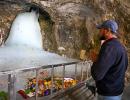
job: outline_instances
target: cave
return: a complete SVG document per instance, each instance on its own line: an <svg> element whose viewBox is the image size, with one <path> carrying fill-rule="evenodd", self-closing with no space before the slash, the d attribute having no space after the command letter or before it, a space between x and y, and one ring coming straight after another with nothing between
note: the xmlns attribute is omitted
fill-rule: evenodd
<svg viewBox="0 0 130 100"><path fill-rule="evenodd" d="M81 61L90 61L93 59L95 59L98 54L100 47L99 45L100 43L97 36L98 32L95 27L95 25L105 20L109 19L113 19L117 21L119 25L119 30L121 34L120 39L120 41L124 44L127 49L128 56L130 57L130 4L129 0L105 0L107 1L101 0L1 0L0 3L0 42L1 48L4 47L6 41L9 35L10 30L13 23L18 14L31 11L30 10L30 8L36 8L39 14L39 23L41 31L42 37L42 49L47 52L54 53L55 53L65 58L70 58L77 59ZM126 89L129 90L130 74L130 69L128 64L128 69L127 71L125 81L126 79ZM125 96L124 95L124 100L128 100L129 97ZM69 95L69 99L70 97L72 100L73 95ZM127 93L125 94L129 94L129 91L124 91Z"/></svg>

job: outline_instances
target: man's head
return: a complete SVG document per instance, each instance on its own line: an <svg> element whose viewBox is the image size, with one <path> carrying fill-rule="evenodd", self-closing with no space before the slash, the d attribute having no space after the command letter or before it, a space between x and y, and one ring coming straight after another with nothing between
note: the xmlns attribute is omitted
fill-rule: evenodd
<svg viewBox="0 0 130 100"><path fill-rule="evenodd" d="M111 36L115 36L119 33L117 33L118 28L118 24L113 20L109 20L105 21L101 24L97 25L97 28L100 29L100 38L101 40L105 40Z"/></svg>

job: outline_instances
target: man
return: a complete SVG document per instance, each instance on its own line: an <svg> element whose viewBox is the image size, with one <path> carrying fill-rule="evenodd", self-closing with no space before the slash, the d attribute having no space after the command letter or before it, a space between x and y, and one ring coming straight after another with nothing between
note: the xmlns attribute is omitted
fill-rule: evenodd
<svg viewBox="0 0 130 100"><path fill-rule="evenodd" d="M97 27L100 31L99 36L100 34L100 40L104 40L103 45L102 43L101 48L97 59L93 64L91 70L92 77L93 77L96 83L96 85L98 96L98 100L121 100L121 97L123 92L124 86L124 82L125 74L128 64L128 60L127 53L124 46L118 41L117 36L120 33L117 33L118 27L117 23L113 20L106 20L108 21L104 21L101 25L98 25Z"/></svg>

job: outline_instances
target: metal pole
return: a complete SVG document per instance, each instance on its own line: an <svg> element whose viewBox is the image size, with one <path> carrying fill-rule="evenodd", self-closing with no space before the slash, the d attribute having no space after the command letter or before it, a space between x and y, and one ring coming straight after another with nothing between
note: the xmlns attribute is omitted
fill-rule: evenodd
<svg viewBox="0 0 130 100"><path fill-rule="evenodd" d="M62 82L62 90L64 90L64 83L65 71L65 65L63 65L63 69Z"/></svg>
<svg viewBox="0 0 130 100"><path fill-rule="evenodd" d="M51 96L53 94L53 90L54 78L54 66L52 64L51 75Z"/></svg>
<svg viewBox="0 0 130 100"><path fill-rule="evenodd" d="M77 64L75 64L75 82L77 79Z"/></svg>
<svg viewBox="0 0 130 100"><path fill-rule="evenodd" d="M36 85L35 90L36 88L35 93L35 100L38 100L38 73L39 69L37 67L36 72Z"/></svg>
<svg viewBox="0 0 130 100"><path fill-rule="evenodd" d="M14 95L13 100L16 100L16 77L17 77L15 73L13 76L13 93Z"/></svg>
<svg viewBox="0 0 130 100"><path fill-rule="evenodd" d="M11 74L8 74L8 100L11 100L11 93L12 95L11 90Z"/></svg>
<svg viewBox="0 0 130 100"><path fill-rule="evenodd" d="M13 74L9 74L8 77L8 91L9 95L8 96L9 100L16 100L16 76L13 72Z"/></svg>
<svg viewBox="0 0 130 100"><path fill-rule="evenodd" d="M89 71L89 67L90 65L88 61L87 64L87 81L88 79L89 76L88 75ZM86 63L85 62L85 64L86 64Z"/></svg>
<svg viewBox="0 0 130 100"><path fill-rule="evenodd" d="M83 80L83 62L81 62L81 83Z"/></svg>

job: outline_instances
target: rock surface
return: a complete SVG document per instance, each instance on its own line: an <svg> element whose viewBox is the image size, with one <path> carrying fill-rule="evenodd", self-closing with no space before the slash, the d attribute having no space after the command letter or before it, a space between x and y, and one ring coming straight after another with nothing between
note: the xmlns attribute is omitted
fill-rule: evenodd
<svg viewBox="0 0 130 100"><path fill-rule="evenodd" d="M99 41L97 35L98 31L96 30L95 25L105 20L110 19L115 19L118 23L120 28L119 30L121 34L121 40L126 47L130 58L130 1L128 0L3 0L1 1L0 2L0 29L3 33L4 34L2 40L4 41L7 39L11 24L15 17L18 13L28 11L30 6L35 6L40 9L40 17L39 21L41 26L41 30L43 38L43 46L45 50L52 52L59 53L59 54L73 58L79 58L80 56L80 51L82 50L86 50L86 56L85 54L86 59L93 59L96 55L98 52L99 45ZM59 50L58 48L63 46L64 50ZM129 73L126 75L130 77L130 74ZM126 78L126 80L130 80L130 78Z"/></svg>

